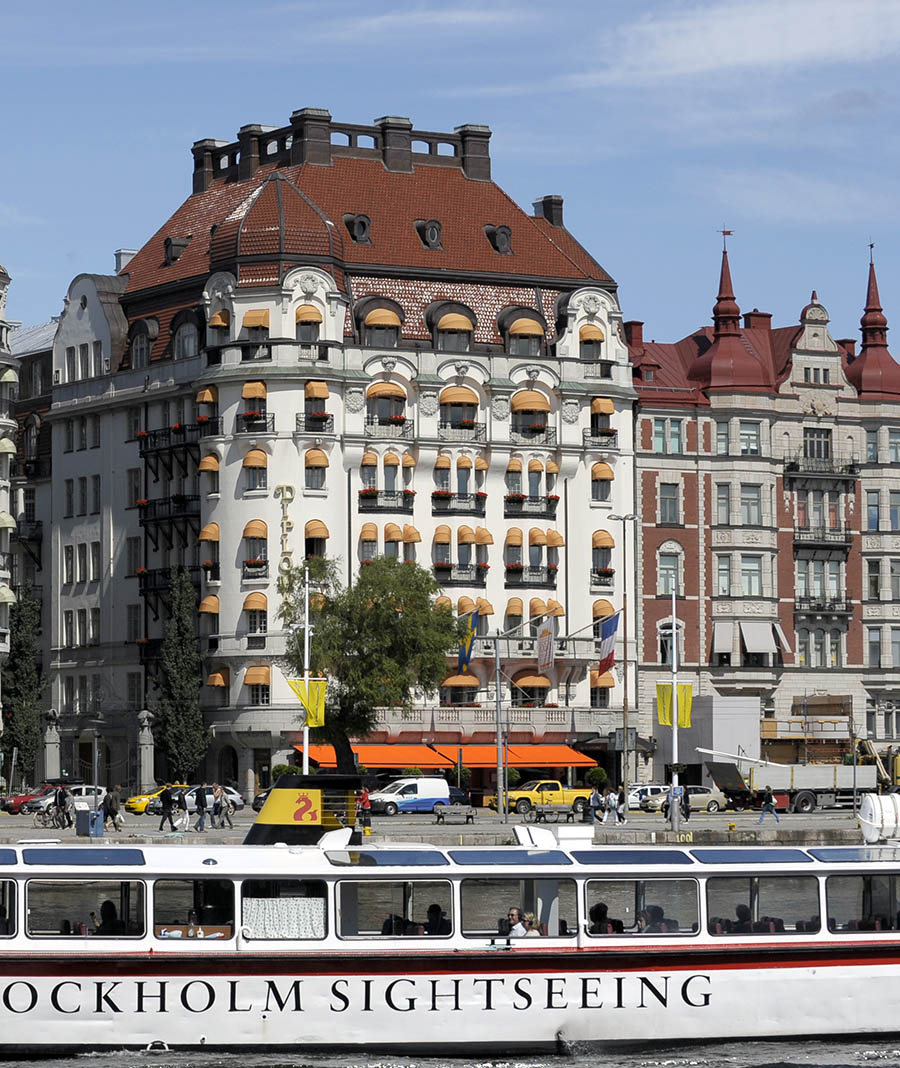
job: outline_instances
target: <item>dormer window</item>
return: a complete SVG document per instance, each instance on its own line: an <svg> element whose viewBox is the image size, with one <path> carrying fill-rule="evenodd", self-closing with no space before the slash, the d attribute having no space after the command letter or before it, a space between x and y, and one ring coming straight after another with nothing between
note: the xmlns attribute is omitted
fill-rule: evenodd
<svg viewBox="0 0 900 1068"><path fill-rule="evenodd" d="M213 314L208 321L208 327L212 333L213 341L213 345L222 345L228 342L231 319L230 312L226 309L221 309Z"/></svg>
<svg viewBox="0 0 900 1068"><path fill-rule="evenodd" d="M579 334L579 353L582 360L600 360L605 336L600 326L592 324L586 324L581 327Z"/></svg>
<svg viewBox="0 0 900 1068"><path fill-rule="evenodd" d="M321 312L315 307L311 305L301 305L296 310L295 316L296 330L296 340L302 344L314 344L319 340L320 326L323 319Z"/></svg>
<svg viewBox="0 0 900 1068"><path fill-rule="evenodd" d="M473 324L466 316L458 313L450 313L442 316L436 326L436 346L439 351L456 352L468 352L471 347Z"/></svg>
<svg viewBox="0 0 900 1068"><path fill-rule="evenodd" d="M369 347L384 348L396 348L399 341L401 322L399 315L394 311L388 308L375 308L366 315L364 322L364 344Z"/></svg>
<svg viewBox="0 0 900 1068"><path fill-rule="evenodd" d="M354 243L361 244L371 244L371 220L366 214L346 214L343 220Z"/></svg>
<svg viewBox="0 0 900 1068"><path fill-rule="evenodd" d="M192 322L186 322L179 325L174 335L173 353L176 360L190 358L196 356L198 351L198 331L196 325Z"/></svg>
<svg viewBox="0 0 900 1068"><path fill-rule="evenodd" d="M543 325L538 321L530 318L518 318L508 327L508 354L519 356L536 356L540 354L544 333Z"/></svg>
<svg viewBox="0 0 900 1068"><path fill-rule="evenodd" d="M442 247L441 243L442 233L441 223L432 219L433 220L417 221L415 224L416 229L423 244L426 248L440 250Z"/></svg>
<svg viewBox="0 0 900 1068"><path fill-rule="evenodd" d="M496 252L506 255L511 254L511 231L508 226L502 225L500 226L485 226L485 233L489 241Z"/></svg>
<svg viewBox="0 0 900 1068"><path fill-rule="evenodd" d="M139 333L134 336L131 346L131 363L132 369L139 369L144 368L148 365L150 352L150 342L148 336L144 333Z"/></svg>

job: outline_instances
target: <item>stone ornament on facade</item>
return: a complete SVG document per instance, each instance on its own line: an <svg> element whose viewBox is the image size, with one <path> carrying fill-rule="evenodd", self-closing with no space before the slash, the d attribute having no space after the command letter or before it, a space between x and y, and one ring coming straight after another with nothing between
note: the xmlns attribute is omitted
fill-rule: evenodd
<svg viewBox="0 0 900 1068"><path fill-rule="evenodd" d="M594 293L589 293L572 303L576 307L580 307L589 318L594 318L600 311L602 307L602 302Z"/></svg>
<svg viewBox="0 0 900 1068"><path fill-rule="evenodd" d="M382 365L385 372L389 374L392 373L396 366L396 360L390 357L382 359Z"/></svg>
<svg viewBox="0 0 900 1068"><path fill-rule="evenodd" d="M496 397L492 400L491 407L491 412L494 419L498 421L505 421L509 418L510 404L509 398L505 397Z"/></svg>
<svg viewBox="0 0 900 1068"><path fill-rule="evenodd" d="M438 412L438 397L437 393L429 391L421 395L420 400L420 405L423 416L433 416Z"/></svg>
<svg viewBox="0 0 900 1068"><path fill-rule="evenodd" d="M319 286L319 281L315 275L307 273L303 275L293 283L295 288L299 287L304 296L311 296L316 293Z"/></svg>
<svg viewBox="0 0 900 1068"><path fill-rule="evenodd" d="M713 531L713 542L717 545L724 545L729 543L731 539L731 535L728 531L722 530L724 531Z"/></svg>
<svg viewBox="0 0 900 1068"><path fill-rule="evenodd" d="M806 414L821 416L827 415L832 416L836 414L836 404L834 398L830 396L816 393L817 394L810 394L803 398L801 405L801 410Z"/></svg>
<svg viewBox="0 0 900 1068"><path fill-rule="evenodd" d="M469 369L469 364L463 361L459 361L454 364L456 376L465 377Z"/></svg>
<svg viewBox="0 0 900 1068"><path fill-rule="evenodd" d="M562 411L562 417L564 422L571 425L578 423L580 419L580 405L578 401L573 399L568 399L563 402Z"/></svg>
<svg viewBox="0 0 900 1068"><path fill-rule="evenodd" d="M363 410L364 404L364 394L362 390L357 388L349 388L345 395L345 404L348 411L352 413L357 413Z"/></svg>

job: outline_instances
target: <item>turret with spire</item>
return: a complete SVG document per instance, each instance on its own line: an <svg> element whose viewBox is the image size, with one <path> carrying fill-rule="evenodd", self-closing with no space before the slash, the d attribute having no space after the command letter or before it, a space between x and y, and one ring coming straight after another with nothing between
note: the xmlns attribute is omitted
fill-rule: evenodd
<svg viewBox="0 0 900 1068"><path fill-rule="evenodd" d="M891 356L887 344L888 323L881 306L873 255L871 246L865 309L860 321L862 340L861 352L846 368L847 377L857 390L862 399L879 399L886 396L900 397L900 367Z"/></svg>

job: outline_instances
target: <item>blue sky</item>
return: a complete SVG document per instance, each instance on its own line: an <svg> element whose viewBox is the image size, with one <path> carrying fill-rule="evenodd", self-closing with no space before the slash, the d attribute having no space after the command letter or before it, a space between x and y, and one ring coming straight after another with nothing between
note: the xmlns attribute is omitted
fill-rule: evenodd
<svg viewBox="0 0 900 1068"><path fill-rule="evenodd" d="M408 115L421 130L447 130L469 121L491 125L494 178L526 209L542 193L564 195L566 225L618 281L625 317L645 320L645 337L671 341L708 321L715 296L722 226L735 230L729 248L738 303L774 313L776 325L793 324L813 287L829 310L834 336L857 336L865 289L868 241L874 241L883 305L896 330L895 355L900 359L900 199L897 191L900 24L899 0L558 0L552 5L515 0L358 2L354 0L156 1L150 5L93 0L86 6L47 0L5 8L2 47L6 106L0 194L0 260L13 276L7 315L33 325L59 312L70 278L83 271L111 272L115 247L139 247L191 191L191 142L204 137L232 139L244 123L283 125L299 106L325 106L338 121L366 123L383 114Z"/></svg>

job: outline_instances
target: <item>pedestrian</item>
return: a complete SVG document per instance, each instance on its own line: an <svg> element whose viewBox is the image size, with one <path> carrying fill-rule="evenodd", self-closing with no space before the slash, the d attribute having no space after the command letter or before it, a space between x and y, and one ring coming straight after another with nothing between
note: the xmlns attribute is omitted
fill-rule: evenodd
<svg viewBox="0 0 900 1068"><path fill-rule="evenodd" d="M759 823L762 824L766 815L770 813L774 816L776 823L780 822L776 809L775 801L772 789L768 784L765 788Z"/></svg>
<svg viewBox="0 0 900 1068"><path fill-rule="evenodd" d="M210 825L213 830L220 826L219 819L221 811L221 787L217 784L213 784L212 791L212 805L210 811Z"/></svg>
<svg viewBox="0 0 900 1068"><path fill-rule="evenodd" d="M627 821L627 799L625 791L624 784L620 784L616 800L616 811L617 821L624 825Z"/></svg>
<svg viewBox="0 0 900 1068"><path fill-rule="evenodd" d="M117 785L106 791L103 801L104 825L105 829L119 831L120 793L120 787Z"/></svg>
<svg viewBox="0 0 900 1068"><path fill-rule="evenodd" d="M356 806L356 816L357 822L363 829L371 827L371 805L369 792L365 784L361 789L357 797Z"/></svg>
<svg viewBox="0 0 900 1068"><path fill-rule="evenodd" d="M207 793L206 795L207 783L204 781L201 785L196 788L194 792L195 796L195 804L197 815L197 819L194 825L194 830L202 833L206 831L205 822L208 809Z"/></svg>
<svg viewBox="0 0 900 1068"><path fill-rule="evenodd" d="M604 798L600 791L599 786L595 784L593 787L592 792L589 798L589 804L591 815L591 822L604 822L604 816L603 812Z"/></svg>
<svg viewBox="0 0 900 1068"><path fill-rule="evenodd" d="M187 808L187 802L183 788L180 788L173 800L173 806L177 811L177 815L175 818L175 829L182 831L187 830L189 823L189 818Z"/></svg>
<svg viewBox="0 0 900 1068"><path fill-rule="evenodd" d="M612 816L612 822L617 825L618 821L617 800L617 793L610 788L607 792L606 800L607 804L607 814Z"/></svg>
<svg viewBox="0 0 900 1068"><path fill-rule="evenodd" d="M692 811L691 807L689 789L684 787L681 801L682 817L685 824L689 821Z"/></svg>
<svg viewBox="0 0 900 1068"><path fill-rule="evenodd" d="M66 807L66 787L64 784L60 784L55 791L53 803L60 817L64 818Z"/></svg>
<svg viewBox="0 0 900 1068"><path fill-rule="evenodd" d="M64 812L66 827L71 828L74 824L75 803L74 796L68 785L65 789Z"/></svg>
<svg viewBox="0 0 900 1068"><path fill-rule="evenodd" d="M166 820L168 820L171 831L175 832L176 828L172 816L174 799L171 787L167 782L160 793L161 817L159 831L163 831Z"/></svg>
<svg viewBox="0 0 900 1068"><path fill-rule="evenodd" d="M233 806L226 789L220 785L218 788L221 793L221 801L219 817L219 827L223 828L226 821L230 829L235 828L232 819Z"/></svg>

